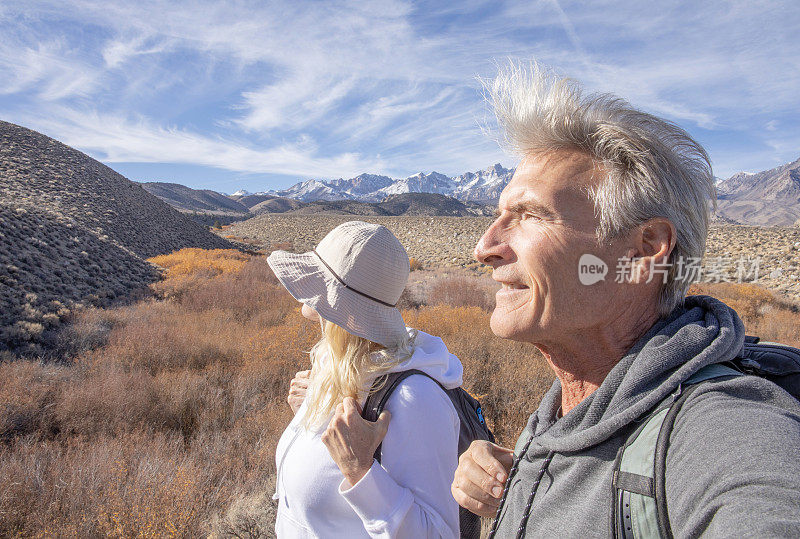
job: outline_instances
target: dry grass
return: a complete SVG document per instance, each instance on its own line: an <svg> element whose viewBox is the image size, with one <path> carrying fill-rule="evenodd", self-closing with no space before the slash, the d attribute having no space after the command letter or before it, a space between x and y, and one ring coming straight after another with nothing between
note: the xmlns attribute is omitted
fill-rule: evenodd
<svg viewBox="0 0 800 539"><path fill-rule="evenodd" d="M718 298L737 311L744 323L747 334L758 336L764 341L780 342L800 348L800 310L798 306L787 302L761 286L750 284L720 283L718 284L696 284L691 287L690 293L710 295Z"/></svg>
<svg viewBox="0 0 800 539"><path fill-rule="evenodd" d="M148 299L127 307L85 310L61 333L62 349L74 357L60 365L27 360L0 364L0 536L205 536L270 537L274 511L271 499L275 445L291 414L284 400L290 377L308 364L307 352L318 336L318 326L301 317L297 303L280 287L262 257L249 257L236 252L184 250L158 261L168 269L165 280L154 287L163 300ZM495 338L489 328L485 288L469 282L444 280L429 295L437 303L403 311L408 324L439 336L464 363L466 388L481 399L485 413L501 444L512 445L553 376L534 347ZM719 285L698 290L716 295L741 310L751 330L766 339L797 343L800 315L759 288Z"/></svg>
<svg viewBox="0 0 800 539"><path fill-rule="evenodd" d="M74 343L63 348L77 357L63 365L23 361L0 363L0 492L0 535L151 536L177 535L196 536L209 532L213 515L224 513L237 498L264 491L274 470L274 446L291 413L283 400L289 378L308 360L306 352L316 339L315 327L300 316L296 303L279 286L263 260L232 253L229 260L215 252L206 257L197 252L161 261L173 268L190 261L196 273L182 270L171 273L157 287L167 301L150 300L112 310L91 309L81 314L60 338Z"/></svg>
<svg viewBox="0 0 800 539"><path fill-rule="evenodd" d="M494 307L494 295L475 278L467 277L451 277L437 281L432 287L428 299L428 303L433 305L442 304L458 307L478 307L486 311L491 311Z"/></svg>

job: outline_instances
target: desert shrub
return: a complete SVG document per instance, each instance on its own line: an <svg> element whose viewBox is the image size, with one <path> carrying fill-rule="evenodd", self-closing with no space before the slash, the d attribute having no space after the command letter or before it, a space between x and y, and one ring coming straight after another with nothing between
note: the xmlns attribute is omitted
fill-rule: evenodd
<svg viewBox="0 0 800 539"><path fill-rule="evenodd" d="M61 358L71 358L100 347L106 344L109 333L117 322L116 311L112 310L96 308L89 308L78 312L65 320L65 324L54 333L52 347L54 357Z"/></svg>
<svg viewBox="0 0 800 539"><path fill-rule="evenodd" d="M424 304L422 300L417 297L409 288L405 288L400 297L396 306L399 310L414 309L418 309Z"/></svg>
<svg viewBox="0 0 800 539"><path fill-rule="evenodd" d="M779 342L795 346L800 346L800 313L797 306L780 299L775 294L761 286L748 283L704 283L692 285L688 293L709 295L721 300L735 310L743 320L747 334L759 336L762 340Z"/></svg>
<svg viewBox="0 0 800 539"><path fill-rule="evenodd" d="M276 242L270 244L267 250L271 252L272 251L277 250L292 251L294 248L292 242Z"/></svg>
<svg viewBox="0 0 800 539"><path fill-rule="evenodd" d="M224 364L236 363L240 361L242 351L240 342L242 327L238 325L230 312L216 309L194 313L190 316L184 316L180 305L173 303L145 302L127 308L126 322L114 328L109 334L107 346L93 354L94 359L118 364L129 370L139 368L153 374L163 370L188 369L202 369L216 362Z"/></svg>
<svg viewBox="0 0 800 539"><path fill-rule="evenodd" d="M64 435L86 437L99 434L116 435L141 429L145 431L163 430L175 425L178 419L169 415L169 411L159 393L159 388L154 378L142 371L126 372L112 366L98 365L87 370L64 385L55 412L60 430Z"/></svg>
<svg viewBox="0 0 800 539"><path fill-rule="evenodd" d="M248 255L233 249L215 249L185 248L170 254L153 257L147 260L167 269L167 277L173 278L179 275L208 275L212 276L226 273L239 271L248 259Z"/></svg>
<svg viewBox="0 0 800 539"><path fill-rule="evenodd" d="M440 304L445 304L457 307L468 307L473 306L478 307L486 311L494 309L494 297L481 282L476 279L467 277L447 277L438 280L433 286L428 298L428 303L433 305Z"/></svg>
<svg viewBox="0 0 800 539"><path fill-rule="evenodd" d="M688 293L710 295L721 300L736 310L743 320L749 321L761 316L767 306L777 305L778 301L774 294L768 290L758 285L746 283L695 283L690 289Z"/></svg>
<svg viewBox="0 0 800 539"><path fill-rule="evenodd" d="M204 505L202 485L207 475L201 464L179 456L182 451L182 441L174 436L145 433L133 433L123 438L103 436L90 439L72 438L63 443L55 441L33 442L23 439L14 448L0 447L0 488L5 493L0 499L0 535L82 536L109 537L198 535L202 529L202 516Z"/></svg>
<svg viewBox="0 0 800 539"><path fill-rule="evenodd" d="M70 378L73 374L70 370L60 366L32 361L0 362L0 442L4 441L8 442L25 435L32 435L36 438L50 437L59 431L55 407L60 397L62 389L60 383Z"/></svg>
<svg viewBox="0 0 800 539"><path fill-rule="evenodd" d="M245 539L260 539L274 536L274 526L277 510L277 502L272 499L270 494L275 481L271 481L268 490L254 494L238 496L223 515L214 515L211 524L211 538L224 538L233 537Z"/></svg>
<svg viewBox="0 0 800 539"><path fill-rule="evenodd" d="M778 342L786 344L800 348L800 318L800 313L787 310L776 310L763 318L749 328L747 328L749 334L753 334L759 336L762 340Z"/></svg>
<svg viewBox="0 0 800 539"><path fill-rule="evenodd" d="M181 289L181 293L165 301L146 299L134 305L88 310L73 317L62 339L79 341L69 345L77 356L70 364L52 365L29 361L0 364L0 486L7 494L0 498L0 535L135 536L198 536L210 533L212 516L225 513L236 499L271 495L267 485L275 469L274 452L279 437L292 415L285 398L291 376L308 365L308 351L319 336L319 327L300 316L299 305L279 285L262 258L247 257L238 269L213 273L202 263L195 264L196 273L166 273L166 286L193 278L196 286ZM214 264L231 268L217 253Z"/></svg>
<svg viewBox="0 0 800 539"><path fill-rule="evenodd" d="M185 288L177 299L183 308L201 311L213 308L230 310L237 320L245 321L258 316L260 324L274 325L282 321L286 314L297 306L297 302L279 285L277 279L263 257L252 257L238 271L221 275L214 279L213 285L205 281L195 286Z"/></svg>

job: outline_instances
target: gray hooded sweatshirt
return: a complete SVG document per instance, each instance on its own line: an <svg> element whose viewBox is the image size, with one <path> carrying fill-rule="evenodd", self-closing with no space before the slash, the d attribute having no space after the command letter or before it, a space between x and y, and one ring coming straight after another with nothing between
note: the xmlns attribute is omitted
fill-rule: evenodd
<svg viewBox="0 0 800 539"><path fill-rule="evenodd" d="M720 301L706 296L690 296L683 307L656 323L627 353L607 376L600 388L562 418L556 417L561 401L561 385L556 380L529 421L514 450L517 456L532 436L533 440L510 484L506 503L501 512L497 537L516 537L537 477L542 477L534 496L525 530L526 537L611 537L613 516L612 473L617 452L645 415L701 367L733 358L743 345L744 327L736 313ZM669 519L674 537L800 537L800 403L773 383L750 375L731 379L706 381L690 396L677 416L666 461L666 487ZM552 460L546 464L546 456L552 452Z"/></svg>

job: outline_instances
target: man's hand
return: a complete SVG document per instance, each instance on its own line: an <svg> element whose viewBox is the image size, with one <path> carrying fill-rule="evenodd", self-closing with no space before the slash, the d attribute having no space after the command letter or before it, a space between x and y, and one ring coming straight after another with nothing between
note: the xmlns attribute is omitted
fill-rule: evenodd
<svg viewBox="0 0 800 539"><path fill-rule="evenodd" d="M383 411L375 422L369 422L362 418L358 404L352 397L346 397L343 402L337 406L335 413L321 439L344 476L349 481L350 485L355 485L369 470L372 465L374 453L378 446L386 435L391 415L389 411Z"/></svg>
<svg viewBox="0 0 800 539"><path fill-rule="evenodd" d="M298 371L295 376L291 381L287 401L293 412L295 415L301 406L305 398L309 384L310 370Z"/></svg>
<svg viewBox="0 0 800 539"><path fill-rule="evenodd" d="M459 458L459 463L451 488L452 495L461 506L478 515L485 517L494 517L501 500L503 488L513 461L513 450L502 447L484 440L475 440L470 446Z"/></svg>

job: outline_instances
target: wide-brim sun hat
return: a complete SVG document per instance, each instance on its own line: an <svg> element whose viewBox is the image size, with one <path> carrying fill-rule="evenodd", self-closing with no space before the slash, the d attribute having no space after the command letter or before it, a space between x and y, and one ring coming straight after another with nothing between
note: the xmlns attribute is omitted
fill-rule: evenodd
<svg viewBox="0 0 800 539"><path fill-rule="evenodd" d="M281 283L295 299L313 308L322 318L340 326L350 333L391 348L397 346L406 336L406 326L396 305L406 285L410 269L408 255L399 240L384 226L358 221L350 221L337 226L325 236L314 250L300 254L277 250L269 255L267 262Z"/></svg>

